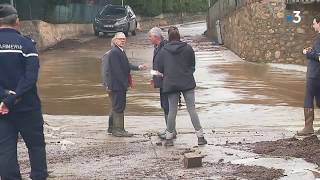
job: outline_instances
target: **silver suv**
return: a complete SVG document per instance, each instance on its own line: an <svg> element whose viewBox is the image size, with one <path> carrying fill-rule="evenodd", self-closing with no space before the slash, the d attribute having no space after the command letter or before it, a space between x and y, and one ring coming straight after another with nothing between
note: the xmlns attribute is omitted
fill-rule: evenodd
<svg viewBox="0 0 320 180"><path fill-rule="evenodd" d="M99 36L100 32L106 34L110 33L122 32L125 33L127 37L130 31L132 35L136 35L137 23L136 16L135 14L130 6L110 5L106 5L98 14L95 18L93 25L95 36Z"/></svg>

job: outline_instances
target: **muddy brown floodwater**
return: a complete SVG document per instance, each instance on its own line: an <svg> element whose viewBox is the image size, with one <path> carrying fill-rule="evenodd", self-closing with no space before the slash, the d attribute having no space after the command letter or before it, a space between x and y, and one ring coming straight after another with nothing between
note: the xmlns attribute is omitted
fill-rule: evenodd
<svg viewBox="0 0 320 180"><path fill-rule="evenodd" d="M67 114L72 115L106 115L106 111L111 107L106 94L101 82L101 58L110 48L110 37L101 37L103 38L94 39L90 41L82 41L78 39L64 41L53 49L45 52L41 54L41 68L39 84L39 89L43 102L44 112L48 114L63 115ZM148 85L150 77L146 71L141 73L133 73L136 86L134 90L130 91L128 105L128 114L139 114L143 112L147 114L157 114L158 108L154 108L153 104L157 103L157 95L155 90ZM146 37L143 36L139 37L130 37L127 52L131 62L136 64L145 63L150 64L152 55L152 46L142 44L147 42Z"/></svg>
<svg viewBox="0 0 320 180"><path fill-rule="evenodd" d="M184 40L189 42L194 45L197 55L198 66L196 75L198 83L198 91L199 95L198 102L202 107L209 107L218 103L231 104L248 104L301 107L304 93L304 73L274 68L264 64L245 63L233 58L227 59L221 51L210 46L211 42L199 35L204 31L205 26L199 26L195 27L191 25L183 27ZM101 58L105 52L110 49L110 37L104 37L88 41L84 41L85 38L79 39L68 40L62 43L50 50L46 51L41 54L41 68L39 86L45 113L55 115L106 115L106 111L111 107L105 91L101 84ZM143 72L133 72L136 88L129 90L127 112L128 115L160 115L161 112L159 108L158 91L152 88L149 84L151 77L148 70ZM153 48L149 43L146 33L136 36L130 36L126 50L129 58L132 63L137 64L146 63L151 67ZM200 108L205 111L208 108Z"/></svg>

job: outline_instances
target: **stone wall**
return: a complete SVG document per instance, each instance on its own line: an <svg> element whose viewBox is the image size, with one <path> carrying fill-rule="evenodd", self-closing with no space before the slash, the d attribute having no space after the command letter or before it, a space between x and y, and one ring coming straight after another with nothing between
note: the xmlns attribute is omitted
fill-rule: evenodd
<svg viewBox="0 0 320 180"><path fill-rule="evenodd" d="M314 37L317 33L310 27L315 16L320 14L320 4L287 6L284 0L260 0L262 1L249 3L221 18L221 24L222 36L225 46L232 50L241 57L249 61L258 62L290 63L297 64L303 64L306 62L302 52L302 48L312 46ZM302 19L301 24L287 23L287 15L293 15L294 10L300 10ZM214 17L208 16L209 21Z"/></svg>
<svg viewBox="0 0 320 180"><path fill-rule="evenodd" d="M21 27L21 31L23 35L29 36L34 39L37 43L37 48L40 50L44 50L55 45L63 40L71 38L77 36L87 34L93 34L93 31L92 24L51 24L41 21L22 21Z"/></svg>

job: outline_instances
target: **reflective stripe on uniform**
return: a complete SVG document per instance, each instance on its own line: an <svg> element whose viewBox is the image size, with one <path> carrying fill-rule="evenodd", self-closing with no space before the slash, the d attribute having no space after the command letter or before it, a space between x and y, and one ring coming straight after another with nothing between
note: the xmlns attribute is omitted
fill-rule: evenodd
<svg viewBox="0 0 320 180"><path fill-rule="evenodd" d="M25 57L37 57L40 56L36 53L32 53L26 54L21 50L0 50L0 53L17 53L23 55Z"/></svg>

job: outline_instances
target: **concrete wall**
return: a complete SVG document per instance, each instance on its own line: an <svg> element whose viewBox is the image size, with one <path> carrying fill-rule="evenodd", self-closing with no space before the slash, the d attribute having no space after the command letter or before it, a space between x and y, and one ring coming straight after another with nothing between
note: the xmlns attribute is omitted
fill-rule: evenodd
<svg viewBox="0 0 320 180"><path fill-rule="evenodd" d="M312 22L314 17L320 14L320 4L304 5L293 5L287 6L284 0L262 0L260 1L252 2L236 9L223 17L218 18L221 20L221 25L222 35L225 46L231 49L241 57L249 61L258 62L292 63L295 64L305 64L305 58L302 54L302 48L312 46L314 38L316 34L311 27ZM301 11L302 20L300 24L288 23L287 20L287 15L293 15L293 10L297 10ZM212 21L217 19L214 15L209 13L208 22L213 23ZM209 31L211 36L214 37L214 31L212 26Z"/></svg>
<svg viewBox="0 0 320 180"><path fill-rule="evenodd" d="M179 24L187 22L200 21L204 21L206 18L206 13L202 12L197 12L199 13L182 13L184 14L176 13L168 13L162 14L158 16L154 17L147 17L139 16L137 17L139 24L139 29L142 31L147 31L151 29L152 27L159 26L159 27L164 26Z"/></svg>
<svg viewBox="0 0 320 180"><path fill-rule="evenodd" d="M32 38L37 42L37 48L40 50L44 50L55 45L63 40L72 38L80 35L91 34L95 33L93 31L92 24L50 24L43 21L21 21L21 33ZM193 13L191 14L183 14L183 18L177 18L178 14L164 14L160 16L156 17L138 17L139 25L140 30L146 31L155 26L165 26L173 24L181 23L181 19L185 22L205 20L206 15L203 13Z"/></svg>
<svg viewBox="0 0 320 180"><path fill-rule="evenodd" d="M51 24L41 21L22 21L21 28L21 29L22 34L32 37L37 43L37 48L40 50L44 50L55 45L63 40L71 38L77 36L87 34L93 34L93 31L92 24Z"/></svg>

